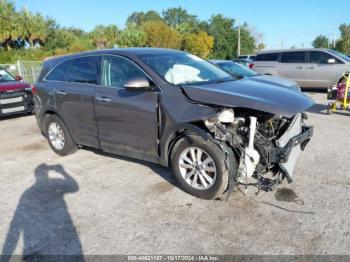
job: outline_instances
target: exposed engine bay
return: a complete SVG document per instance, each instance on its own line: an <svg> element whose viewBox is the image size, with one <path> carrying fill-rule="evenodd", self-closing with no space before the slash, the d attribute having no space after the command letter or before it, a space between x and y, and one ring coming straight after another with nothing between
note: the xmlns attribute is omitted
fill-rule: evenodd
<svg viewBox="0 0 350 262"><path fill-rule="evenodd" d="M305 113L298 113L294 117L290 118L252 110L242 109L221 109L216 118L211 118L204 121L205 125L217 140L227 143L232 149L236 157L238 166L230 186L234 183L240 190L246 192L249 186L253 186L258 189L257 193L261 190L268 191L272 191L285 179L291 184L295 164L298 156L309 141L312 135L312 128L304 125L303 120L308 118Z"/></svg>

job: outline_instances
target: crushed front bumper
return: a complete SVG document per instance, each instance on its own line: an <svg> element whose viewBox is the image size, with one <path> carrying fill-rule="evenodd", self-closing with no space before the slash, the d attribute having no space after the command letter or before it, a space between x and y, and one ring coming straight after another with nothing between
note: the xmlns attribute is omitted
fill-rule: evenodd
<svg viewBox="0 0 350 262"><path fill-rule="evenodd" d="M284 175L287 179L289 183L292 182L292 178L296 162L299 155L305 148L308 143L313 135L313 126L304 126L302 114L299 114L295 116L286 132L279 138L278 143L278 148L275 153L275 160L274 162L278 163L281 170Z"/></svg>

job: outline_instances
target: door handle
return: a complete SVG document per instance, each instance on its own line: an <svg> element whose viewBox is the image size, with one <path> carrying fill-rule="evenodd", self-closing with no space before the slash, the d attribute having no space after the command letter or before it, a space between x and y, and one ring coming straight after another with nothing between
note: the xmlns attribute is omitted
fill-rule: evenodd
<svg viewBox="0 0 350 262"><path fill-rule="evenodd" d="M60 95L58 96L63 96L67 94L66 92L62 91L56 91L56 94Z"/></svg>
<svg viewBox="0 0 350 262"><path fill-rule="evenodd" d="M106 103L111 102L111 99L107 97L102 97L96 96L98 97L95 97L97 101Z"/></svg>
<svg viewBox="0 0 350 262"><path fill-rule="evenodd" d="M296 66L296 69L303 69L303 66Z"/></svg>

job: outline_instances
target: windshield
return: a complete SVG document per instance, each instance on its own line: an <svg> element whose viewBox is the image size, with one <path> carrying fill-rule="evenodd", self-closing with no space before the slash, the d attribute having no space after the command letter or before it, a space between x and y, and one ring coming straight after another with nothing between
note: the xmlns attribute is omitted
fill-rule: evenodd
<svg viewBox="0 0 350 262"><path fill-rule="evenodd" d="M231 75L230 75L224 71L208 62L194 55L186 53L170 53L156 54L147 54L139 55L138 57L161 77L168 82L175 85L199 83L208 84L226 81L230 81L234 80Z"/></svg>
<svg viewBox="0 0 350 262"><path fill-rule="evenodd" d="M229 61L225 62L222 62L218 63L218 67L219 66L224 70L234 76L243 77L249 77L256 76L257 74L255 71L251 70L245 66Z"/></svg>
<svg viewBox="0 0 350 262"><path fill-rule="evenodd" d="M4 69L0 69L0 82L13 81L15 81L15 78L5 70Z"/></svg>
<svg viewBox="0 0 350 262"><path fill-rule="evenodd" d="M350 62L350 58L348 57L344 54L338 52L334 50L332 50L330 49L329 51L334 54L335 54L340 57L344 60L348 62Z"/></svg>

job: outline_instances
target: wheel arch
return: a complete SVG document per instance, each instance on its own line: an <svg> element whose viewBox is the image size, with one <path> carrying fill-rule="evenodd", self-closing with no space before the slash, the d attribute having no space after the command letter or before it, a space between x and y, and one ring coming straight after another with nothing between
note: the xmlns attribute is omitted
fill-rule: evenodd
<svg viewBox="0 0 350 262"><path fill-rule="evenodd" d="M71 133L70 132L65 120L64 119L55 108L51 108L51 107L44 110L41 116L41 127L40 127L43 134L46 134L45 125L46 127L46 122L49 116L51 115L55 115L63 121L63 122L66 126L69 133Z"/></svg>
<svg viewBox="0 0 350 262"><path fill-rule="evenodd" d="M213 139L212 138L211 134L202 126L200 122L195 122L193 123L184 123L176 125L166 131L163 136L160 143L160 164L168 167L170 162L170 158L174 145L183 137L187 134L194 134L198 135L205 140Z"/></svg>

